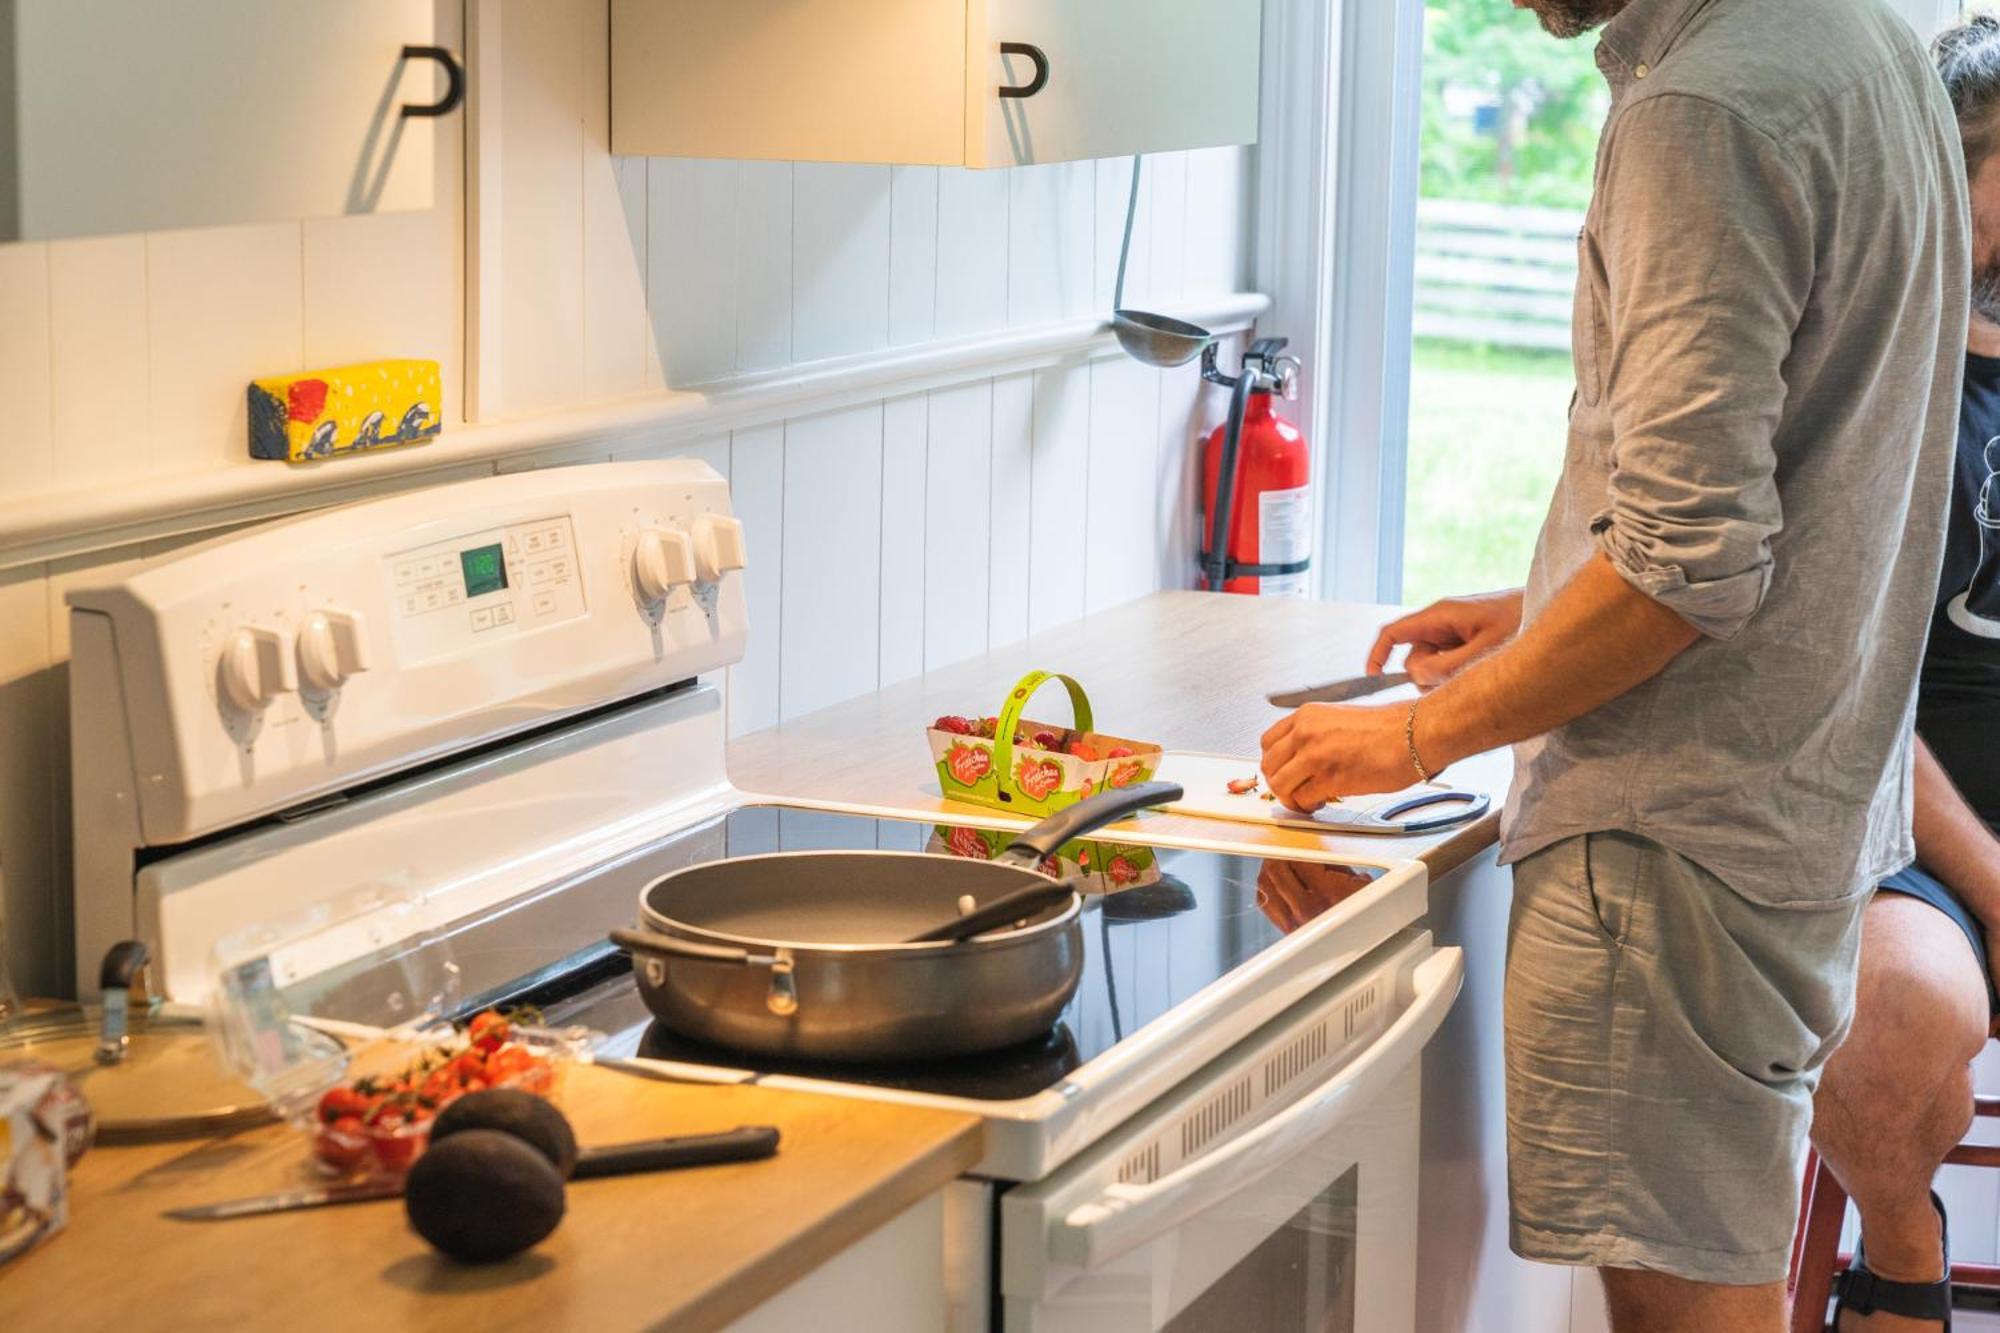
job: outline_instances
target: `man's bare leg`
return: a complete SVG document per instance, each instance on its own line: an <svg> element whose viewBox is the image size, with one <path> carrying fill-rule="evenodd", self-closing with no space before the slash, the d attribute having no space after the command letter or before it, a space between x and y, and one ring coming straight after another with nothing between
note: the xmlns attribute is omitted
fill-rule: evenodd
<svg viewBox="0 0 2000 1333"><path fill-rule="evenodd" d="M1750 1286L1731 1286L1697 1282L1652 1271L1628 1269L1601 1269L1611 1324L1616 1333L1784 1333L1786 1322L1785 1283L1776 1282Z"/></svg>
<svg viewBox="0 0 2000 1333"><path fill-rule="evenodd" d="M1971 1064L1987 1040L1990 1017L1985 977L1960 927L1940 911L1904 894L1882 893L1866 909L1853 1028L1826 1068L1815 1102L1814 1143L1859 1210L1867 1268L1883 1279L1917 1283L1937 1282L1943 1275L1938 1219L1930 1200L1931 1181L1946 1153L1964 1137L1973 1116ZM1898 1333L1937 1330L1939 1323L1882 1313L1862 1317L1849 1313L1841 1320L1841 1333Z"/></svg>

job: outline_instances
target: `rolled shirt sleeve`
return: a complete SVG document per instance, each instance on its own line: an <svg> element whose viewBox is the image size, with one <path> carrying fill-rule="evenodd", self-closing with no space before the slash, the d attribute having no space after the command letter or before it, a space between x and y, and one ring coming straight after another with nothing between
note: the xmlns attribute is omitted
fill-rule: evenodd
<svg viewBox="0 0 2000 1333"><path fill-rule="evenodd" d="M1629 107L1606 142L1598 192L1594 260L1603 264L1601 345L1612 438L1606 505L1589 523L1599 547L1626 580L1712 638L1733 638L1759 609L1772 578L1771 540L1783 523L1773 442L1788 395L1784 369L1814 280L1813 229L1807 195L1796 168L1777 145L1730 110L1703 98L1665 92Z"/></svg>

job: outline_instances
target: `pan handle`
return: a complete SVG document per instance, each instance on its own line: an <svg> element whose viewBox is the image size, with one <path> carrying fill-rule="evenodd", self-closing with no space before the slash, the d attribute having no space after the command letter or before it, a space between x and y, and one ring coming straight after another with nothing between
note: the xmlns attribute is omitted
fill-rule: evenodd
<svg viewBox="0 0 2000 1333"><path fill-rule="evenodd" d="M780 949L771 954L754 954L745 949L700 944L649 931L626 928L616 928L609 932L610 942L629 953L655 958L677 958L745 966L760 966L770 969L770 986L766 1001L767 1008L775 1015L783 1017L796 1013L799 1006L793 959L787 950Z"/></svg>
<svg viewBox="0 0 2000 1333"><path fill-rule="evenodd" d="M774 963L776 958L755 956L745 949L699 944L654 932L617 927L608 933L610 942L629 953L745 965Z"/></svg>
<svg viewBox="0 0 2000 1333"><path fill-rule="evenodd" d="M1056 812L1018 835L994 860L1034 869L1067 842L1088 834L1129 815L1181 799L1185 793L1178 783L1154 781L1129 787L1107 790Z"/></svg>

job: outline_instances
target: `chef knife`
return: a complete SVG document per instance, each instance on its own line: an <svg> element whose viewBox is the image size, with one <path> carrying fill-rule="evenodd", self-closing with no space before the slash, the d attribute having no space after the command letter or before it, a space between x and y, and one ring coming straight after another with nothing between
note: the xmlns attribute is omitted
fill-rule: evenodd
<svg viewBox="0 0 2000 1333"><path fill-rule="evenodd" d="M1310 688L1269 694L1268 700L1274 707L1295 708L1317 702L1338 703L1361 698L1411 682L1411 676L1405 672L1349 678Z"/></svg>
<svg viewBox="0 0 2000 1333"><path fill-rule="evenodd" d="M580 1150L572 1176L573 1180L762 1159L776 1154L780 1137L778 1129L767 1126L744 1126L719 1134L674 1137ZM220 1220L399 1197L404 1192L401 1180L391 1179L308 1187L223 1202L166 1210L167 1217L195 1221Z"/></svg>

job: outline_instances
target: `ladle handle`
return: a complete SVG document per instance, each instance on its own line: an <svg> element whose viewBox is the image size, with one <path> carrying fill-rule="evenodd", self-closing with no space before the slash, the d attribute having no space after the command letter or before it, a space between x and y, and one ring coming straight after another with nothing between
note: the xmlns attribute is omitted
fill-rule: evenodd
<svg viewBox="0 0 2000 1333"><path fill-rule="evenodd" d="M1009 925L1015 921L1035 915L1058 903L1067 902L1074 894L1068 882L1049 882L1010 892L952 921L909 938L905 943L916 944L966 940Z"/></svg>
<svg viewBox="0 0 2000 1333"><path fill-rule="evenodd" d="M1124 309L1124 295L1128 261L1134 228L1141 176L1142 154L1134 154L1131 183L1114 293L1113 310L1114 315Z"/></svg>

